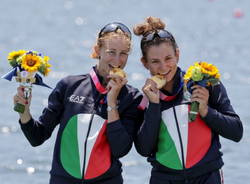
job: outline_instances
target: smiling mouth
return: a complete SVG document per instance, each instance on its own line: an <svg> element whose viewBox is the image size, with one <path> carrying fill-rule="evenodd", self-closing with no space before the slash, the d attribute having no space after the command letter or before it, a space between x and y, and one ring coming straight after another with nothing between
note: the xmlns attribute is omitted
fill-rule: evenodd
<svg viewBox="0 0 250 184"><path fill-rule="evenodd" d="M116 68L120 68L120 66L116 67L111 65L110 63L109 66L110 69Z"/></svg>
<svg viewBox="0 0 250 184"><path fill-rule="evenodd" d="M170 69L168 72L162 73L160 73L158 74L166 77L171 71Z"/></svg>

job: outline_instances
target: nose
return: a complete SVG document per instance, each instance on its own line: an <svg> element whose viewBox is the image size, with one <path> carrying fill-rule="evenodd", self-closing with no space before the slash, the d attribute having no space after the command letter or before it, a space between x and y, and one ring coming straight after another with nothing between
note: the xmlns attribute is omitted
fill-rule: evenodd
<svg viewBox="0 0 250 184"><path fill-rule="evenodd" d="M162 73L168 72L168 71L170 67L168 63L166 62L161 62L159 66L159 72Z"/></svg>
<svg viewBox="0 0 250 184"><path fill-rule="evenodd" d="M119 54L115 54L117 55L113 58L112 66L113 64L113 67L115 67L119 68L121 65L122 64L120 55Z"/></svg>

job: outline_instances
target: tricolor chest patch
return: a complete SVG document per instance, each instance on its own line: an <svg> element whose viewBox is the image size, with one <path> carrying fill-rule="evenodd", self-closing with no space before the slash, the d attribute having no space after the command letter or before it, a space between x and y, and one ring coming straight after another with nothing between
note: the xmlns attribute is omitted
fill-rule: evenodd
<svg viewBox="0 0 250 184"><path fill-rule="evenodd" d="M211 131L209 127L201 119L199 115L194 122L188 122L188 114L190 107L186 104L174 106L175 110L172 108L162 111L162 120L160 128L158 147L158 150L156 154L156 159L163 165L167 167L180 170L185 166L185 168L190 168L201 160L207 152L210 146L211 142Z"/></svg>
<svg viewBox="0 0 250 184"><path fill-rule="evenodd" d="M91 114L80 114L72 116L68 122L62 134L60 152L60 157L63 168L71 175L79 179L83 178L82 174L84 168L84 179L91 179L97 177L106 172L109 168L111 164L111 154L109 145L107 140L106 133L106 127L107 123L105 119L97 115L94 114L91 127L89 123L91 118Z"/></svg>

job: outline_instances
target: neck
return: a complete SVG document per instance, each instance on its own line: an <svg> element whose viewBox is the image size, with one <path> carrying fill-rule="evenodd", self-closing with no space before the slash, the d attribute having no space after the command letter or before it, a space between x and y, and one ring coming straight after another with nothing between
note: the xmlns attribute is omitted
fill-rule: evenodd
<svg viewBox="0 0 250 184"><path fill-rule="evenodd" d="M100 83L104 86L106 86L108 82L107 78L106 77L102 71L100 69L98 64L96 67L96 72L99 78Z"/></svg>
<svg viewBox="0 0 250 184"><path fill-rule="evenodd" d="M174 92L174 89L176 85L175 83L177 82L177 83L179 82L175 80L178 79L178 75L176 74L180 73L178 71L180 70L177 69L174 76L173 77L170 81L166 83L166 84L163 88L164 90L171 94Z"/></svg>
<svg viewBox="0 0 250 184"><path fill-rule="evenodd" d="M171 81L167 82L165 86L163 88L164 90L171 94L173 91L174 79L174 77Z"/></svg>

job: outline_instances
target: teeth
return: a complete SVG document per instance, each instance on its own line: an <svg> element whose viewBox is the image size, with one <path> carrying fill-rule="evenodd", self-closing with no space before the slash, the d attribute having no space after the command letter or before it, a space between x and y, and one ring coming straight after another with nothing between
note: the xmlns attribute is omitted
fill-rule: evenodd
<svg viewBox="0 0 250 184"><path fill-rule="evenodd" d="M168 72L160 74L161 75L166 75L171 71L168 71Z"/></svg>
<svg viewBox="0 0 250 184"><path fill-rule="evenodd" d="M117 66L113 66L109 64L109 66L111 69L116 68L120 68L120 66L116 67Z"/></svg>
<svg viewBox="0 0 250 184"><path fill-rule="evenodd" d="M170 72L169 70L166 74L166 75L170 73Z"/></svg>

